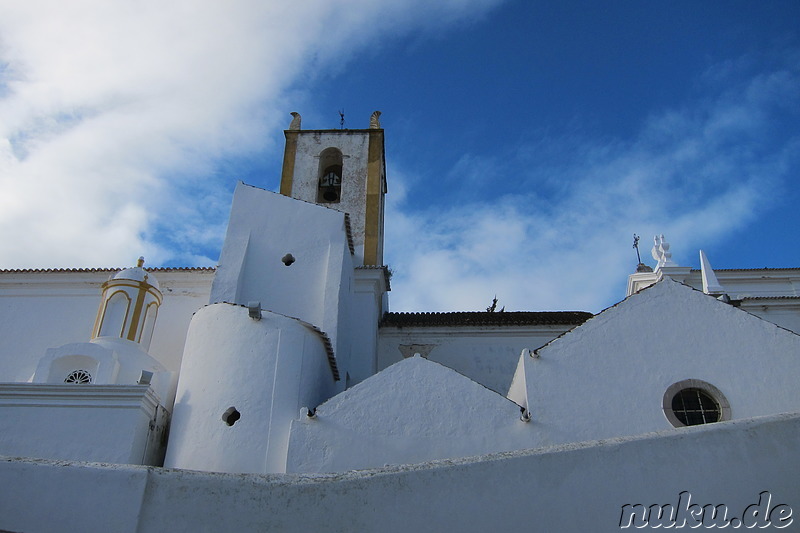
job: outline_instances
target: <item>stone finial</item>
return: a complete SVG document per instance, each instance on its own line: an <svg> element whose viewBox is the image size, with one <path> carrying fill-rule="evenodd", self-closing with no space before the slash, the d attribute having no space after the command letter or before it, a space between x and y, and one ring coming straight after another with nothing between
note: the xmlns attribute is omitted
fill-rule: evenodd
<svg viewBox="0 0 800 533"><path fill-rule="evenodd" d="M369 128L372 129L380 129L381 127L380 120L379 120L382 113L379 111L374 111L370 118L370 124Z"/></svg>
<svg viewBox="0 0 800 533"><path fill-rule="evenodd" d="M654 245L651 251L652 256L657 262L656 270L660 269L663 267L673 267L678 265L671 260L672 254L670 251L670 244L665 239L664 234L654 236Z"/></svg>
<svg viewBox="0 0 800 533"><path fill-rule="evenodd" d="M143 267L145 260L143 256L140 256L137 261L137 267Z"/></svg>
<svg viewBox="0 0 800 533"><path fill-rule="evenodd" d="M662 261L661 260L660 239L663 239L663 235L661 236L656 235L654 238L654 245L651 250L651 254L654 259L658 262Z"/></svg>
<svg viewBox="0 0 800 533"><path fill-rule="evenodd" d="M699 251L700 256L701 272L703 288L703 292L706 294L717 295L724 294L725 290L718 281L707 257L703 250Z"/></svg>
<svg viewBox="0 0 800 533"><path fill-rule="evenodd" d="M288 129L291 130L300 130L301 128L301 115L297 112L293 112L289 113L291 114L293 118L290 124Z"/></svg>

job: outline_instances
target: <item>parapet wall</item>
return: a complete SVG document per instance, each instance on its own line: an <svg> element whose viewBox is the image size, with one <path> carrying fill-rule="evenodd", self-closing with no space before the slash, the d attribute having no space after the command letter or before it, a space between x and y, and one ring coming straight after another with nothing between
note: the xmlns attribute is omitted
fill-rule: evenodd
<svg viewBox="0 0 800 533"><path fill-rule="evenodd" d="M5 458L0 461L0 529L16 532L80 531L84 532L255 531L459 531L618 531L624 505L679 505L680 493L690 494L692 505L727 505L727 518L741 518L750 505L762 503L762 507L800 509L800 464L796 452L800 436L800 416L796 413L673 430L640 436L391 468L324 475L246 475L206 473L155 468Z"/></svg>

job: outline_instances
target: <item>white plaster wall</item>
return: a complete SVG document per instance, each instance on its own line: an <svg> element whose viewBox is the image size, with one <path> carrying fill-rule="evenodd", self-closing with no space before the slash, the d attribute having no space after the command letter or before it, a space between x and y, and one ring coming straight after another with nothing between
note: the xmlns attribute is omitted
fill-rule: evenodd
<svg viewBox="0 0 800 533"><path fill-rule="evenodd" d="M784 531L796 531L800 494L800 466L796 452L800 431L800 418L796 414L730 422L629 438L366 471L324 475L250 475L218 474L154 468L0 459L0 529L30 533L64 531L133 533L234 531L242 533L269 531L391 532L500 531L618 532L622 505L677 504L680 491L690 491L693 504L727 504L729 516L741 516L745 507L758 502L760 491L770 490L772 507L783 502L794 509L794 523Z"/></svg>
<svg viewBox="0 0 800 533"><path fill-rule="evenodd" d="M617 304L539 350L539 358L532 358L525 366L528 403L540 445L617 437L671 428L662 410L663 395L670 385L686 379L700 379L717 387L730 403L732 419L737 419L800 410L800 399L796 385L800 376L800 336L672 280L666 279Z"/></svg>
<svg viewBox="0 0 800 533"><path fill-rule="evenodd" d="M28 381L34 373L40 358L44 356L47 349L70 343L89 342L101 297L101 284L117 271L84 272L76 271L30 272L0 271L0 381L13 382ZM193 312L207 303L214 271L209 270L192 270L188 271L157 271L150 274L158 278L164 298L158 317L149 353L172 372L179 370L186 332Z"/></svg>
<svg viewBox="0 0 800 533"><path fill-rule="evenodd" d="M355 269L354 290L353 298L348 315L349 323L354 341L351 350L352 354L347 368L350 378L348 385L354 385L377 373L378 326L384 310L383 302L386 291L385 275L383 269L367 268Z"/></svg>
<svg viewBox="0 0 800 533"><path fill-rule="evenodd" d="M532 350L542 346L568 330L570 326L533 326L529 327L486 327L482 328L468 327L442 327L432 328L410 327L399 328L391 327L382 327L379 331L377 363L378 370L383 369L403 359L399 345L435 345L427 358L457 371L477 382L503 395L508 391L521 351L526 348Z"/></svg>
<svg viewBox="0 0 800 533"><path fill-rule="evenodd" d="M297 148L291 196L311 203L316 203L317 197L319 170L319 153L330 147L338 148L343 154L343 169L341 199L339 203L324 204L333 209L349 213L353 240L359 264L363 264L363 249L365 237L366 189L369 137L368 131L360 130L336 130L302 133L297 136Z"/></svg>
<svg viewBox="0 0 800 533"><path fill-rule="evenodd" d="M796 333L800 333L800 299L796 300L782 299L778 298L774 299L759 299L755 300L745 300L741 302L740 308L773 323L790 330Z"/></svg>
<svg viewBox="0 0 800 533"><path fill-rule="evenodd" d="M170 371L177 372L180 368L186 334L193 314L208 302L215 270L197 270L195 271L155 271L150 274L158 278L163 297L163 302L159 309L152 342L148 352L162 363Z"/></svg>
<svg viewBox="0 0 800 533"><path fill-rule="evenodd" d="M165 422L158 410L157 400L146 385L123 386L91 385L54 385L25 383L21 384L0 384L0 454L4 455L117 463L144 464L161 454L148 440L151 431L162 433ZM151 420L160 427L149 428Z"/></svg>
<svg viewBox="0 0 800 533"><path fill-rule="evenodd" d="M189 330L175 403L165 465L174 467L223 472L284 472L290 422L302 407L316 405L333 394L334 383L326 352L319 334L294 319L268 312L258 321L249 318L247 308L229 304L214 304L203 308L196 313ZM222 415L232 406L242 415L233 425L226 424Z"/></svg>
<svg viewBox="0 0 800 533"><path fill-rule="evenodd" d="M314 324L329 336L331 341L339 370L340 380L337 384L339 390L344 390L346 375L351 365L351 359L353 347L366 341L355 326L359 318L355 312L357 305L354 294L355 286L353 262L353 257L345 240L341 239L331 241L329 247L328 264L323 306L324 314L321 324ZM377 320L372 327L377 329Z"/></svg>
<svg viewBox="0 0 800 533"><path fill-rule="evenodd" d="M458 457L525 448L531 441L531 426L521 420L519 406L450 369L419 357L414 357L400 362L320 405L314 418L303 416L292 422L287 472L332 472L383 466L387 464L417 463L433 459Z"/></svg>
<svg viewBox="0 0 800 533"><path fill-rule="evenodd" d="M347 243L343 213L239 183L235 191L229 225L211 293L211 302L229 302L244 305L251 301L260 301L262 308L311 323L327 333L336 348L338 342L341 298L350 290L352 275L352 261ZM289 267L281 260L288 253L296 259Z"/></svg>
<svg viewBox="0 0 800 533"><path fill-rule="evenodd" d="M143 504L143 497L148 488L148 471L146 467L133 468L128 466L65 462L53 462L42 460L20 460L5 458L0 464L0 529L14 532L37 533L63 532L86 533L135 533Z"/></svg>
<svg viewBox="0 0 800 533"><path fill-rule="evenodd" d="M740 303L742 309L795 332L800 333L800 290L800 269L763 269L724 269L715 271L718 281L732 300L745 300ZM687 267L678 268L678 275L671 274L674 279L699 290L703 290L701 270L691 270ZM653 284L661 276L660 272L632 274L629 278L628 294Z"/></svg>
<svg viewBox="0 0 800 533"><path fill-rule="evenodd" d="M94 339L92 343L114 351L118 357L119 365L119 370L114 383L130 385L137 384L141 376L142 370L152 372L150 387L156 395L160 403L167 405L169 410L174 400L175 390L177 379L176 373L169 372L156 360L141 348L143 347L138 343L118 338L103 337Z"/></svg>
<svg viewBox="0 0 800 533"><path fill-rule="evenodd" d="M40 360L32 382L62 384L69 373L76 370L85 370L92 376L91 383L98 385L133 385L138 384L144 370L151 373L149 384L158 401L170 410L174 399L177 376L169 371L154 358L147 353L139 343L116 337L101 337L85 343L73 343L48 349Z"/></svg>
<svg viewBox="0 0 800 533"><path fill-rule="evenodd" d="M776 296L800 296L800 269L721 269L715 271L718 281L729 294L733 298ZM702 279L700 270L692 270L684 283L702 290Z"/></svg>

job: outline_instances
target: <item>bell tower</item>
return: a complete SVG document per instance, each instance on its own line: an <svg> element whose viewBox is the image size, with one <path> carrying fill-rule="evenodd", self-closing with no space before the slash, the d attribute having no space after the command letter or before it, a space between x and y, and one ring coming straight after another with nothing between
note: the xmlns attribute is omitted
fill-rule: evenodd
<svg viewBox="0 0 800 533"><path fill-rule="evenodd" d="M386 187L384 132L380 125L380 111L372 113L368 129L301 130L299 113L292 113L293 119L285 133L286 141L281 180L280 193L286 196L345 212L349 215L350 227L355 253L356 264L364 266L383 266L384 198Z"/></svg>

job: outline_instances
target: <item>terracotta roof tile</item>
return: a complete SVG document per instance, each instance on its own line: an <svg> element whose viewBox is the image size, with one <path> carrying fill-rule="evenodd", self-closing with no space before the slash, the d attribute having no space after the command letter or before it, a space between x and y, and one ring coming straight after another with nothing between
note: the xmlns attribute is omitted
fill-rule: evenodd
<svg viewBox="0 0 800 533"><path fill-rule="evenodd" d="M795 300L800 299L800 296L782 295L776 296L746 296L740 299L743 301L758 300Z"/></svg>
<svg viewBox="0 0 800 533"><path fill-rule="evenodd" d="M591 313L579 311L543 311L539 312L527 311L517 311L511 312L506 311L502 312L431 312L409 313L385 313L380 324L381 327L423 327L454 326L517 326L540 325L577 325L581 324L593 316Z"/></svg>
<svg viewBox="0 0 800 533"><path fill-rule="evenodd" d="M800 267L777 267L773 268L767 267L761 268L714 268L713 271L716 272L726 272L749 271L787 271L796 270L800 269ZM694 272L701 272L701 269L692 268L691 271Z"/></svg>
<svg viewBox="0 0 800 533"><path fill-rule="evenodd" d="M0 273L54 273L77 272L115 272L123 270L125 268L112 268L100 267L98 268L47 268L25 269L0 269ZM212 272L217 269L214 267L145 267L146 271L154 272L177 271L208 271Z"/></svg>

